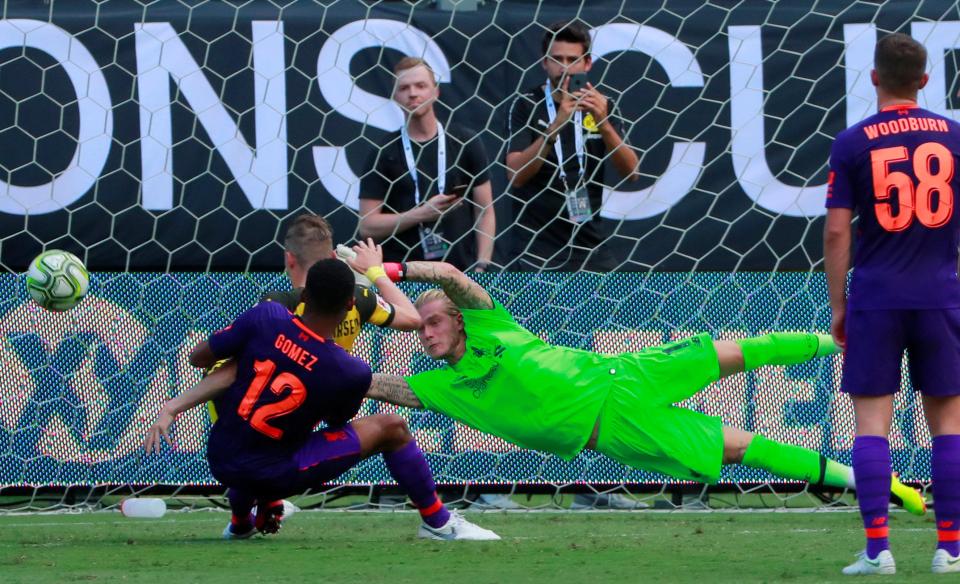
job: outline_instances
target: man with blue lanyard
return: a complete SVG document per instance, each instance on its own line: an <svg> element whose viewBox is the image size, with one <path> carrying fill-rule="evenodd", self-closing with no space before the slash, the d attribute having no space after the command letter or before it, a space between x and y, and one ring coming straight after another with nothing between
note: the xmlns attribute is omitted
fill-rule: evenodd
<svg viewBox="0 0 960 584"><path fill-rule="evenodd" d="M548 76L545 83L517 96L510 108L508 153L506 157L507 172L511 185L515 210L515 223L512 232L516 260L508 269L530 271L552 270L577 271L584 269L603 272L616 269L618 262L603 251L601 245L606 236L599 214L602 200L605 161L609 161L619 178L631 180L638 179L638 156L624 140L622 124L613 103L589 83L572 87L569 83L591 70L590 32L578 23L559 22L549 27L542 40L543 68Z"/></svg>
<svg viewBox="0 0 960 584"><path fill-rule="evenodd" d="M488 173L489 162L482 144L476 134L454 125L446 127L437 119L433 106L440 94L435 73L423 59L407 57L398 62L394 70L397 79L393 98L404 112L405 122L400 131L388 137L384 146L374 153L368 165L371 170L361 179L359 232L362 238L370 237L382 245L386 261L444 260L464 270L485 271L491 262L496 229L491 184Z"/></svg>

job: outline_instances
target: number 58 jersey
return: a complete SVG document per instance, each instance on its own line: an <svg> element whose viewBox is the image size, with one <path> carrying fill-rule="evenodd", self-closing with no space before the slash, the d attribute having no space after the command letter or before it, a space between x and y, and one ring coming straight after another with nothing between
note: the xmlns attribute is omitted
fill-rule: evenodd
<svg viewBox="0 0 960 584"><path fill-rule="evenodd" d="M960 188L957 166L960 149L960 124L914 105L889 106L838 135L832 147L826 206L830 208L847 208L855 210L858 216L857 239L848 302L849 310L960 308L960 281L957 276L958 246L960 242L960 224L956 210Z"/></svg>
<svg viewBox="0 0 960 584"><path fill-rule="evenodd" d="M263 302L243 313L228 327L211 335L208 343L217 359L233 357L237 362L237 380L215 401L219 416L210 435L209 451L226 451L236 455L251 451L288 452L299 448L322 420L332 427L345 424L356 414L371 382L372 373L368 365L349 354L332 340L320 337L278 302Z"/></svg>

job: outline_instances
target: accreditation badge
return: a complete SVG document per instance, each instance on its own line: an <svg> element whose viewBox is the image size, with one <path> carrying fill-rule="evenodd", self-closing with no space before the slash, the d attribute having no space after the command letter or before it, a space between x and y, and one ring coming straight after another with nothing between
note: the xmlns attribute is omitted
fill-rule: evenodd
<svg viewBox="0 0 960 584"><path fill-rule="evenodd" d="M422 248L424 252L424 258L427 260L441 259L445 256L450 246L449 242L445 240L436 232L432 228L421 225L419 227L421 243Z"/></svg>
<svg viewBox="0 0 960 584"><path fill-rule="evenodd" d="M585 186L580 187L565 193L566 203L567 210L571 221L575 223L583 223L591 219L592 213L588 192Z"/></svg>
<svg viewBox="0 0 960 584"><path fill-rule="evenodd" d="M585 117L583 118L582 125L584 129L591 133L595 133L599 131L599 127L591 113L587 113Z"/></svg>

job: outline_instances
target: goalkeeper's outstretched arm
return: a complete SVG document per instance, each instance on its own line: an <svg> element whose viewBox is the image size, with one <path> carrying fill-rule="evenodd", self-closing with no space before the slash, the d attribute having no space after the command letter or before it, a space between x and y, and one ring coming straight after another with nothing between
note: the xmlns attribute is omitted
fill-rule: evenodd
<svg viewBox="0 0 960 584"><path fill-rule="evenodd" d="M454 266L445 262L439 262L420 261L406 263L406 280L433 283L439 285L450 299L458 308L467 309L493 309L493 302L490 296L483 287L470 279L462 272Z"/></svg>
<svg viewBox="0 0 960 584"><path fill-rule="evenodd" d="M423 404L413 392L406 380L402 377L394 375L378 374L374 374L372 380L370 387L366 394L368 398L377 400L405 407L418 408L422 408Z"/></svg>

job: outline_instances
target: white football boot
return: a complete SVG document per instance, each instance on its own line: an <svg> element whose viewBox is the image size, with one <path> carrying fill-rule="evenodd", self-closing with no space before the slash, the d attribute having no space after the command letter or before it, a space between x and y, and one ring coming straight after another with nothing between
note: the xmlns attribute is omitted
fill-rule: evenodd
<svg viewBox="0 0 960 584"><path fill-rule="evenodd" d="M433 528L423 522L419 528L418 533L418 538L441 540L501 540L497 534L487 529L478 526L465 519L457 510L451 510L449 519L446 524L439 528Z"/></svg>
<svg viewBox="0 0 960 584"><path fill-rule="evenodd" d="M896 567L894 559L889 550L882 550L875 559L869 559L864 551L859 553L857 561L841 570L844 575L891 575L896 573Z"/></svg>

